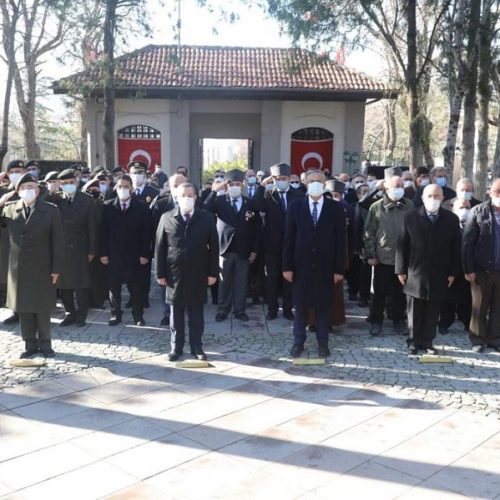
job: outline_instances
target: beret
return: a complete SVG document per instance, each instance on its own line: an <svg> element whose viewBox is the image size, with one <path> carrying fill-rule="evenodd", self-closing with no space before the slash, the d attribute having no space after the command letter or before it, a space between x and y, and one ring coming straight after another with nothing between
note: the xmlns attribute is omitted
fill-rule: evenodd
<svg viewBox="0 0 500 500"><path fill-rule="evenodd" d="M18 160L13 160L8 163L7 167L7 171L14 168L26 168L25 162L22 160L16 159Z"/></svg>

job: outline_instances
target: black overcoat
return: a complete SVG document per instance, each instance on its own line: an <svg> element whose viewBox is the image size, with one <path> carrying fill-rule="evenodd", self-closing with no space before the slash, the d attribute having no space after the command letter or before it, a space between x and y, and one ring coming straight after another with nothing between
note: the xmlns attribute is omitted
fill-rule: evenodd
<svg viewBox="0 0 500 500"><path fill-rule="evenodd" d="M218 277L219 242L213 215L204 210L196 208L188 224L187 224L177 208L162 215L157 231L155 250L156 278L165 278L167 282L166 293L166 299L168 303L189 306L201 305L206 303L207 291L207 277Z"/></svg>
<svg viewBox="0 0 500 500"><path fill-rule="evenodd" d="M346 240L345 211L339 203L325 197L321 213L316 226L314 226L309 204L309 197L291 203L287 213L283 253L283 271L293 271L293 300L295 305L326 307L330 307L333 301L334 279L334 274L344 275L345 269L345 250Z"/></svg>
<svg viewBox="0 0 500 500"><path fill-rule="evenodd" d="M423 207L406 213L404 221L396 247L395 273L408 275L403 291L409 296L430 301L439 301L446 300L449 276L457 277L462 272L461 261L461 239L459 221L458 217L450 211L440 208L438 218L432 223Z"/></svg>

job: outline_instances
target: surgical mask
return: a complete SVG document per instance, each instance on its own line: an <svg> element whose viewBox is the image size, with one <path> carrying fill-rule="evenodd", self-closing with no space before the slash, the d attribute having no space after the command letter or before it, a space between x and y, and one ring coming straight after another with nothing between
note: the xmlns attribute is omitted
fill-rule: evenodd
<svg viewBox="0 0 500 500"><path fill-rule="evenodd" d="M36 196L36 194L35 189L31 188L30 189L20 190L18 194L20 198L21 199L28 204L29 204L35 200Z"/></svg>
<svg viewBox="0 0 500 500"><path fill-rule="evenodd" d="M420 182L420 186L422 187L426 187L430 182L429 178L423 178Z"/></svg>
<svg viewBox="0 0 500 500"><path fill-rule="evenodd" d="M116 193L117 191L117 195L120 200L127 200L130 196L130 190L127 188L117 188Z"/></svg>
<svg viewBox="0 0 500 500"><path fill-rule="evenodd" d="M236 199L240 197L241 195L241 186L229 186L228 188L228 192L231 198Z"/></svg>
<svg viewBox="0 0 500 500"><path fill-rule="evenodd" d="M500 208L500 197L492 197L491 199L492 203L496 208Z"/></svg>
<svg viewBox="0 0 500 500"><path fill-rule="evenodd" d="M246 181L249 186L254 186L256 184L257 180L255 176L251 176L247 178Z"/></svg>
<svg viewBox="0 0 500 500"><path fill-rule="evenodd" d="M18 181L22 176L23 174L15 172L13 173L8 174L9 179L12 184L16 185Z"/></svg>
<svg viewBox="0 0 500 500"><path fill-rule="evenodd" d="M130 176L135 186L141 186L144 182L144 175L142 174L130 174Z"/></svg>
<svg viewBox="0 0 500 500"><path fill-rule="evenodd" d="M69 195L75 194L76 190L76 185L74 184L65 184L61 186L62 191L66 194Z"/></svg>
<svg viewBox="0 0 500 500"><path fill-rule="evenodd" d="M38 169L34 169L32 170L27 170L27 173L31 174L33 177L38 178L39 176L40 171Z"/></svg>
<svg viewBox="0 0 500 500"><path fill-rule="evenodd" d="M426 210L430 213L437 213L441 205L441 200L439 200L432 198L425 198L423 201Z"/></svg>
<svg viewBox="0 0 500 500"><path fill-rule="evenodd" d="M324 187L323 183L316 181L308 184L308 191L307 189L308 195L309 195L313 197L317 197L321 196L324 192Z"/></svg>
<svg viewBox="0 0 500 500"><path fill-rule="evenodd" d="M391 200L398 201L404 196L404 188L392 188L388 190L388 195Z"/></svg>
<svg viewBox="0 0 500 500"><path fill-rule="evenodd" d="M224 177L222 176L215 176L214 178L214 182L222 182L224 181Z"/></svg>
<svg viewBox="0 0 500 500"><path fill-rule="evenodd" d="M413 186L413 181L409 180L405 180L404 183L404 188L409 188Z"/></svg>
<svg viewBox="0 0 500 500"><path fill-rule="evenodd" d="M191 212L193 210L195 201L194 198L186 196L182 196L178 198L178 202L180 210L183 213Z"/></svg>
<svg viewBox="0 0 500 500"><path fill-rule="evenodd" d="M470 209L466 208L459 208L461 209L457 209L455 213L459 217L460 221L464 221L467 219L470 212Z"/></svg>
<svg viewBox="0 0 500 500"><path fill-rule="evenodd" d="M300 187L300 183L298 182L291 182L290 185L292 188L297 189Z"/></svg>
<svg viewBox="0 0 500 500"><path fill-rule="evenodd" d="M99 183L99 190L101 194L102 194L106 193L107 189L107 187L106 183Z"/></svg>
<svg viewBox="0 0 500 500"><path fill-rule="evenodd" d="M279 180L274 183L279 191L285 191L288 189L289 185L289 181L281 180Z"/></svg>
<svg viewBox="0 0 500 500"><path fill-rule="evenodd" d="M459 191L457 193L457 198L462 199L469 201L472 199L473 192Z"/></svg>
<svg viewBox="0 0 500 500"><path fill-rule="evenodd" d="M373 189L375 186L377 182L377 180L375 179L373 180L369 180L367 183L370 189Z"/></svg>
<svg viewBox="0 0 500 500"><path fill-rule="evenodd" d="M84 183L88 182L89 178L90 177L84 176L82 176L80 180L82 180L80 181Z"/></svg>
<svg viewBox="0 0 500 500"><path fill-rule="evenodd" d="M447 178L445 177L436 177L435 181L438 186L442 188L446 186L447 182Z"/></svg>

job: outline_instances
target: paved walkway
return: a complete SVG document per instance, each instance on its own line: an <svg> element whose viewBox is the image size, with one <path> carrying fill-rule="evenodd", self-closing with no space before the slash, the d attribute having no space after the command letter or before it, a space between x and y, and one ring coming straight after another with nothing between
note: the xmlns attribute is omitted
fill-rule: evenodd
<svg viewBox="0 0 500 500"><path fill-rule="evenodd" d="M290 345L290 323L282 319L266 323L262 306L249 307L250 322L213 323L214 308L207 308L206 350L213 366L207 369L180 369L167 362L169 331L159 327L160 307L157 301L145 316L149 327L107 327L108 311L93 311L86 329L54 327L56 358L40 369L9 368L8 361L23 349L16 327L0 334L0 496L30 499L104 498L274 498L360 498L369 494L371 498L500 498L500 354L489 352L482 355L470 353L466 336L457 328L446 336L439 336L436 344L456 361L452 364L422 364L405 356L404 337L392 334L390 327L379 339L368 336L363 310L350 305L347 325L330 337L331 357L325 366L292 366L287 356ZM308 355L315 356L316 348L313 338L308 342Z"/></svg>

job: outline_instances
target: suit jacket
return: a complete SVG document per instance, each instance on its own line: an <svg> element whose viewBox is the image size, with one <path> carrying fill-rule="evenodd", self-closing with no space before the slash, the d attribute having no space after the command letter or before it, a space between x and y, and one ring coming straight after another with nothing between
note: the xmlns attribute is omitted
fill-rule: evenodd
<svg viewBox="0 0 500 500"><path fill-rule="evenodd" d="M167 282L166 297L168 303L189 306L200 305L206 303L207 277L218 277L219 265L218 267L219 251L218 236L213 216L204 210L195 208L188 225L177 208L162 215L158 228L156 238L155 254L156 272L157 278L165 278Z"/></svg>
<svg viewBox="0 0 500 500"><path fill-rule="evenodd" d="M65 263L63 272L57 285L58 289L83 289L92 287L90 264L88 260L88 255L97 256L98 252L97 217L93 198L81 192L76 192L71 204L66 196L55 196L51 197L55 202L60 210L65 237Z"/></svg>
<svg viewBox="0 0 500 500"><path fill-rule="evenodd" d="M16 312L27 313L47 312L56 307L56 287L52 285L51 274L61 274L63 270L65 245L61 219L59 211L56 206L39 200L35 202L34 208L26 220L23 200L6 203L2 211L2 226L6 227L8 232L1 237L10 236L10 253L8 263L7 306Z"/></svg>
<svg viewBox="0 0 500 500"><path fill-rule="evenodd" d="M217 196L217 193L212 192L207 198L204 204L206 209L217 217L217 230L219 237L220 254L223 255L229 250L236 252L243 259L247 259L252 252L258 253L259 243L259 214L257 213L253 202L246 197L242 197L242 203L240 211L236 215L233 209L229 196Z"/></svg>
<svg viewBox="0 0 500 500"><path fill-rule="evenodd" d="M263 245L265 254L271 254L277 256L281 259L283 252L283 245L285 230L286 213L282 209L280 194L276 188L272 191L266 191L263 189L255 195L254 202L258 211L265 213L265 221L263 229ZM305 198L301 191L289 188L286 193L286 199L287 213L290 208L291 204L297 200Z"/></svg>
<svg viewBox="0 0 500 500"><path fill-rule="evenodd" d="M132 192L133 197L134 197L147 204L148 206L152 206L153 201L156 199L159 194L159 190L154 187L150 185L146 184L140 195L136 195L134 189Z"/></svg>
<svg viewBox="0 0 500 500"><path fill-rule="evenodd" d="M283 253L283 271L293 271L293 300L296 305L309 306L330 307L333 299L334 279L334 274L344 275L346 241L345 212L339 203L325 197L321 213L316 226L314 226L309 204L309 196L291 204L287 213Z"/></svg>
<svg viewBox="0 0 500 500"><path fill-rule="evenodd" d="M132 197L128 208L124 213L121 208L119 199L111 200L104 203L99 230L99 255L109 257L109 263L108 267L110 279L126 282L136 279L144 273L147 267L140 264L139 257L150 258L151 248L151 214L147 205L136 198Z"/></svg>
<svg viewBox="0 0 500 500"><path fill-rule="evenodd" d="M404 290L407 295L424 300L440 301L446 299L448 288L448 276L457 277L462 272L460 252L461 246L460 226L458 217L450 211L440 208L438 217L433 224L429 219L424 207L405 213L402 227L396 248L395 273L408 275Z"/></svg>

